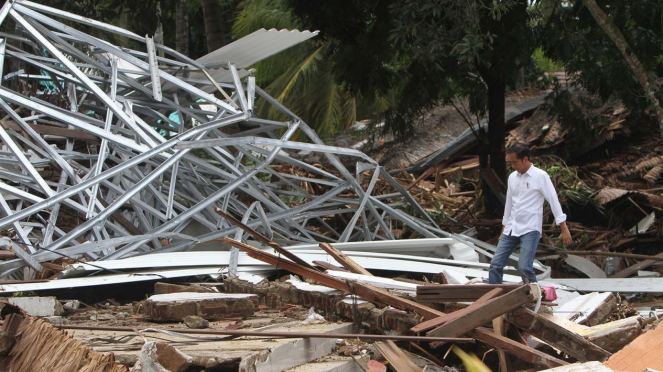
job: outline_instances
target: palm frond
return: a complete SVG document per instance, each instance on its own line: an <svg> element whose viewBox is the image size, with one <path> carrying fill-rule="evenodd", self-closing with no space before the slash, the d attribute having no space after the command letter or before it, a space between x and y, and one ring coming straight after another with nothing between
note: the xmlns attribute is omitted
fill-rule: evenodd
<svg viewBox="0 0 663 372"><path fill-rule="evenodd" d="M291 29L301 27L301 22L291 14L287 7L282 0L246 0L234 23L232 33L235 39L245 36L261 28L272 29Z"/></svg>
<svg viewBox="0 0 663 372"><path fill-rule="evenodd" d="M341 100L338 88L330 74L321 74L322 79L319 78L315 87L311 87L314 91L313 96L315 104L312 111L313 117L309 118L310 124L318 133L321 137L325 137L331 135L340 122L341 116Z"/></svg>
<svg viewBox="0 0 663 372"><path fill-rule="evenodd" d="M345 91L342 95L342 102L343 100L342 109L341 121L339 124L338 129L344 130L356 123L357 119L357 114L356 99L350 94Z"/></svg>
<svg viewBox="0 0 663 372"><path fill-rule="evenodd" d="M298 115L302 115L302 111L297 109L302 107L299 101L308 99L301 94L304 90L305 83L317 70L317 65L320 60L320 54L321 48L318 48L308 55L304 56L301 60L279 76L270 84L265 89L267 92L275 97L279 102L283 103ZM268 117L275 120L284 119L284 117L274 106L265 105L264 102L259 102L257 113L262 116ZM288 97L299 97L294 100Z"/></svg>

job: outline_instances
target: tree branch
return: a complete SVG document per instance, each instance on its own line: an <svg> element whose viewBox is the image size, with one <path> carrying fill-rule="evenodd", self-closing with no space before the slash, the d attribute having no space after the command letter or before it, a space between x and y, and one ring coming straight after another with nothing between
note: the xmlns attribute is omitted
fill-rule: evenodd
<svg viewBox="0 0 663 372"><path fill-rule="evenodd" d="M611 22L606 14L598 5L595 0L582 0L585 6L602 29L620 51L641 85L656 111L662 136L663 134L663 109L655 95L655 93L652 89L647 76L647 72L635 54L631 53L625 38L617 27Z"/></svg>

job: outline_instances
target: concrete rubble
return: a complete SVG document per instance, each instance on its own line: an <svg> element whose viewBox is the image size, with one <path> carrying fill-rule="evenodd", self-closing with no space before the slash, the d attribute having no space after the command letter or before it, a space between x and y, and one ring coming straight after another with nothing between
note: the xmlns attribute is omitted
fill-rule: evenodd
<svg viewBox="0 0 663 372"><path fill-rule="evenodd" d="M180 292L179 293L161 294L151 296L135 305L134 312L142 315L147 319L155 321L182 321L189 316L196 316L211 320L234 317L249 317L253 315L257 306L257 296L249 294L201 293Z"/></svg>
<svg viewBox="0 0 663 372"><path fill-rule="evenodd" d="M0 369L18 372L40 370L93 372L174 371L458 371L464 351L479 355L502 370L593 371L663 369L658 342L660 308L632 309L625 298L634 293L663 294L663 280L657 277L611 278L589 259L567 259L565 264L590 278L553 278L553 267L534 261L539 282L523 284L514 265L520 257L513 253L502 285L485 284L495 246L476 238L475 232L453 233L443 230L408 190L374 160L358 150L326 146L306 123L255 84L250 65L317 35L313 31L262 30L195 61L145 36L25 0L7 1L0 10L0 24L11 22L13 32L0 35L0 66L0 108L7 116L0 120L0 206L2 210L0 246L0 316ZM256 100L265 100L288 119L281 122L259 118L253 110ZM80 30L94 29L130 39L138 49L116 45ZM654 257L621 272L654 266ZM255 48L254 40L260 40L266 48ZM325 164L309 164L309 156Z"/></svg>

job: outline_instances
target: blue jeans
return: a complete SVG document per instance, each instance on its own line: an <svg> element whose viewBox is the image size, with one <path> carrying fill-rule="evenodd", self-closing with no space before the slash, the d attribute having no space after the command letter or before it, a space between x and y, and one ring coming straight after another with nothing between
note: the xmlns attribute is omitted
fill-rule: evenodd
<svg viewBox="0 0 663 372"><path fill-rule="evenodd" d="M541 235L538 231L532 231L520 236L502 235L497 246L495 254L491 261L489 272L489 284L502 284L503 274L503 268L505 267L509 257L520 242L520 255L518 263L518 268L524 283L535 283L537 280L533 267L533 263L536 251Z"/></svg>

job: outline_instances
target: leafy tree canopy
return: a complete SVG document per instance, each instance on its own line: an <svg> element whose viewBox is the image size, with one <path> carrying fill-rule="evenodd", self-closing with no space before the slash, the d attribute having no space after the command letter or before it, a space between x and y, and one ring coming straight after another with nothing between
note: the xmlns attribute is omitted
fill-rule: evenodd
<svg viewBox="0 0 663 372"><path fill-rule="evenodd" d="M389 0L364 1L356 0L325 1L321 0L289 0L290 4L308 27L319 29L325 41L334 45L333 55L334 73L351 91L367 95L379 95L395 89L398 95L396 106L385 114L389 128L402 135L410 133L413 123L423 111L431 108L443 100L459 96L472 96L475 104L472 108L481 114L485 110L487 85L496 82L508 85L514 83L520 67L529 63L534 44L529 24L531 16L527 9L527 1L502 1L418 0L401 1Z"/></svg>
<svg viewBox="0 0 663 372"><path fill-rule="evenodd" d="M562 6L555 1L546 6L546 19L535 28L546 54L565 63L568 72L576 75L577 81L590 92L606 100L612 97L618 98L636 113L646 112L651 103L644 94L642 88L633 72L615 45L601 29L581 1L577 0ZM663 75L663 5L660 0L641 0L637 1L615 0L603 0L597 2L624 38L632 53L636 55L648 73L650 83L660 101L663 97L660 90Z"/></svg>

